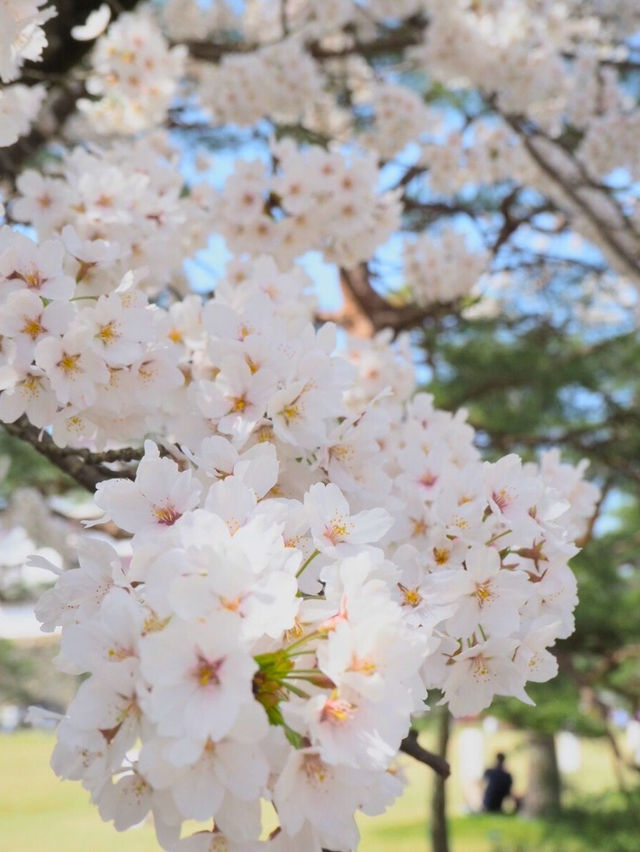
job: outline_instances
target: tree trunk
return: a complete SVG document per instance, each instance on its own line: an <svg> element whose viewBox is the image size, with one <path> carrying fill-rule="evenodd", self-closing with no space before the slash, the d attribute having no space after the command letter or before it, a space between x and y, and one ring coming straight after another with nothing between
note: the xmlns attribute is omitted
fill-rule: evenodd
<svg viewBox="0 0 640 852"><path fill-rule="evenodd" d="M448 831L446 812L446 779L440 775L435 775L431 803L431 823L430 830L431 834L432 852L449 852ZM441 709L438 722L438 737L437 752L444 760L446 757L450 731L450 714L446 707Z"/></svg>
<svg viewBox="0 0 640 852"><path fill-rule="evenodd" d="M528 746L529 750L529 766L528 785L524 803L524 811L527 816L535 817L552 815L558 813L561 808L561 784L557 761L554 735L535 732L530 737Z"/></svg>
<svg viewBox="0 0 640 852"><path fill-rule="evenodd" d="M613 763L613 767L616 778L619 791L625 794L629 791L625 780L624 770L625 762L622 754L619 748L616 736L612 728L605 719L606 738L611 748Z"/></svg>

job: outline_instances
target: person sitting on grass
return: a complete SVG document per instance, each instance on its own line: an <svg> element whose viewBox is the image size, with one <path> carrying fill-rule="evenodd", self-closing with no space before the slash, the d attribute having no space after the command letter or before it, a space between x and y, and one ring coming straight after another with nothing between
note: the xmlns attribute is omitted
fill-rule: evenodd
<svg viewBox="0 0 640 852"><path fill-rule="evenodd" d="M504 766L506 758L504 753L498 753L496 756L496 763L495 767L485 770L484 777L487 783L483 798L483 810L486 812L498 813L502 812L503 801L510 796L512 787L513 779L511 774L505 770Z"/></svg>

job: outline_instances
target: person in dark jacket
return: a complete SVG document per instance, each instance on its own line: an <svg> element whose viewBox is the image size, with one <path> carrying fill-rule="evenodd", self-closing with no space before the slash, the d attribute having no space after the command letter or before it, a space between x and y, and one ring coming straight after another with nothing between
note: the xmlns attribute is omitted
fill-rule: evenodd
<svg viewBox="0 0 640 852"><path fill-rule="evenodd" d="M487 783L483 798L483 810L487 812L502 812L502 807L504 799L510 796L513 782L512 775L505 770L504 766L506 758L503 753L496 754L496 763L495 767L485 770L484 777Z"/></svg>

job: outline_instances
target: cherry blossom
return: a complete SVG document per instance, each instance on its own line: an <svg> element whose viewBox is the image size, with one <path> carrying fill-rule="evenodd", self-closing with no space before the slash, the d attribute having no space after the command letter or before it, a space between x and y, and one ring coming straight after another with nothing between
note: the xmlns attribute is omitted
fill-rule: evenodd
<svg viewBox="0 0 640 852"><path fill-rule="evenodd" d="M114 480L101 483L96 496L96 504L104 509L107 516L132 532L146 531L153 529L170 527L180 519L184 513L197 505L200 489L198 483L192 481L191 471L180 472L175 462L170 459L160 457L158 448L148 441L145 458L139 468L135 484L125 480Z"/></svg>
<svg viewBox="0 0 640 852"><path fill-rule="evenodd" d="M3 0L0 10L0 31L2 38L0 45L0 80L5 83L15 79L21 66L25 60L37 61L47 43L43 27L47 20L56 15L54 6L45 6L46 0Z"/></svg>

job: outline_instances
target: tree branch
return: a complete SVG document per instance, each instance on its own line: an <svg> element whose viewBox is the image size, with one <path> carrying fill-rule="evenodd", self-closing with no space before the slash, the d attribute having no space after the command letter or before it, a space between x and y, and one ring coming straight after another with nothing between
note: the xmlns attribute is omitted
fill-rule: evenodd
<svg viewBox="0 0 640 852"><path fill-rule="evenodd" d="M118 449L101 452L95 452L80 448L67 447L61 449L61 453L65 455L77 456L82 459L85 463L96 465L97 464L140 461L144 455L144 448L125 447Z"/></svg>
<svg viewBox="0 0 640 852"><path fill-rule="evenodd" d="M346 46L335 48L329 48L316 41L307 42L305 46L311 57L319 61L338 59L355 55L359 55L369 59L399 51L422 44L427 23L422 16L413 16L395 28L382 29L378 36L366 41L354 40ZM189 40L184 42L193 58L198 60L217 63L225 56L251 53L282 41L262 43L250 43L238 41L211 41Z"/></svg>
<svg viewBox="0 0 640 852"><path fill-rule="evenodd" d="M547 136L521 116L503 113L496 107L504 119L521 139L527 151L544 175L559 187L566 196L591 225L609 250L633 277L637 282L640 278L640 256L630 246L637 247L640 243L640 236L631 225L617 201L612 194L590 180L582 164L578 162L574 156L556 141ZM572 170L581 177L578 181L563 173L558 165L544 155L543 145L552 146L571 166ZM597 194L602 201L602 209L613 212L617 221L616 225L606 221L605 215L601 212L580 193L585 190Z"/></svg>
<svg viewBox="0 0 640 852"><path fill-rule="evenodd" d="M374 321L374 315L381 310L385 310L389 307L385 299L374 290L370 283L368 266L364 263L351 270L341 268L340 273L340 280L344 302L344 308L340 315L341 324L355 336L363 338L372 337L379 328Z"/></svg>
<svg viewBox="0 0 640 852"><path fill-rule="evenodd" d="M132 473L127 471L115 471L95 461L98 456L83 450L71 451L66 448L61 448L56 445L50 435L34 426L23 416L13 423L6 423L2 425L10 435L28 443L37 451L63 472L72 478L81 486L92 492L96 489L98 483L104 480L114 478L133 478ZM110 454L104 454L105 461L114 461ZM94 458L93 464L86 458Z"/></svg>
<svg viewBox="0 0 640 852"><path fill-rule="evenodd" d="M424 326L427 319L433 322L451 314L459 314L461 309L461 300L455 300L446 302L436 302L423 306L413 303L398 306L388 305L385 310L378 313L374 316L375 329L391 328L396 335L401 332Z"/></svg>
<svg viewBox="0 0 640 852"><path fill-rule="evenodd" d="M402 742L400 749L401 751L433 769L437 774L446 779L450 775L451 771L449 763L442 757L423 748L418 742L418 732L412 728Z"/></svg>
<svg viewBox="0 0 640 852"><path fill-rule="evenodd" d="M367 264L361 264L353 270L340 269L340 280L345 304L342 311L332 318L357 337L371 337L378 331L388 328L395 333L419 327L428 319L436 320L460 309L459 300L422 306L413 303L394 305L378 293L370 283L370 275Z"/></svg>
<svg viewBox="0 0 640 852"><path fill-rule="evenodd" d="M613 482L610 476L601 487L599 497L595 505L594 510L587 523L584 534L576 542L577 547L584 549L593 537L595 525L600 516L604 502L610 490Z"/></svg>

